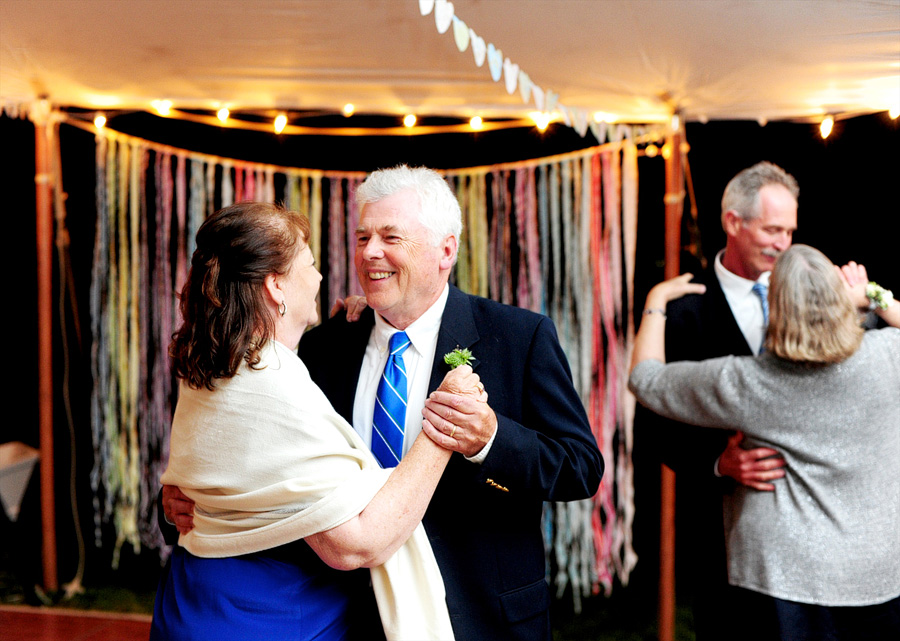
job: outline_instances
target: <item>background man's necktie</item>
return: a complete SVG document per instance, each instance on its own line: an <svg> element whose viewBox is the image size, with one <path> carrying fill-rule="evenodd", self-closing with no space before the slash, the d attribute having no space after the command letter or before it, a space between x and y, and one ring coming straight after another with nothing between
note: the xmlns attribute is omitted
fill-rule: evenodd
<svg viewBox="0 0 900 641"><path fill-rule="evenodd" d="M752 286L752 291L760 298L763 312L764 324L767 328L769 317L769 307L767 297L767 286L758 282Z"/></svg>
<svg viewBox="0 0 900 641"><path fill-rule="evenodd" d="M762 308L764 323L764 327L767 328L769 320L769 308L767 296L767 286L761 283L757 282L753 285L752 290L760 299ZM760 348L760 353L766 350L764 346Z"/></svg>
<svg viewBox="0 0 900 641"><path fill-rule="evenodd" d="M384 468L397 466L402 455L407 399L407 375L404 360L402 355L411 342L405 332L397 332L391 336L389 343L389 356L383 373L377 388L375 408L373 417L372 452Z"/></svg>

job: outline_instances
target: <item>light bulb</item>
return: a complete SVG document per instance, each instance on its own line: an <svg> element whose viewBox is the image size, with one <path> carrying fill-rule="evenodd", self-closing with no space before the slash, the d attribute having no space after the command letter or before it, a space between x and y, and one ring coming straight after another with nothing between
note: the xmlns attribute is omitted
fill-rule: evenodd
<svg viewBox="0 0 900 641"><path fill-rule="evenodd" d="M274 129L277 134L282 133L287 123L287 116L284 114L279 114L274 121Z"/></svg>
<svg viewBox="0 0 900 641"><path fill-rule="evenodd" d="M475 116L470 119L469 123L470 127L474 130L479 130L483 129L483 119L479 116Z"/></svg>
<svg viewBox="0 0 900 641"><path fill-rule="evenodd" d="M349 117L353 114L355 110L355 106L351 103L347 103L342 107L342 112L345 117Z"/></svg>
<svg viewBox="0 0 900 641"><path fill-rule="evenodd" d="M228 120L230 113L227 108L223 107L217 111L217 117L223 124Z"/></svg>
<svg viewBox="0 0 900 641"><path fill-rule="evenodd" d="M825 139L829 136L832 131L834 125L834 121L833 117L829 115L830 116L826 116L820 124L820 132L823 139Z"/></svg>
<svg viewBox="0 0 900 641"><path fill-rule="evenodd" d="M106 125L107 119L103 114L97 114L93 122L96 128L101 129Z"/></svg>
<svg viewBox="0 0 900 641"><path fill-rule="evenodd" d="M172 106L172 101L168 100L156 100L151 103L154 108L160 116L167 116L170 114Z"/></svg>
<svg viewBox="0 0 900 641"><path fill-rule="evenodd" d="M547 112L533 112L529 114L531 118L534 122L539 131L544 132L549 125L550 119L550 114Z"/></svg>
<svg viewBox="0 0 900 641"><path fill-rule="evenodd" d="M403 118L403 123L405 127L409 128L413 127L416 123L417 119L414 114L408 114Z"/></svg>

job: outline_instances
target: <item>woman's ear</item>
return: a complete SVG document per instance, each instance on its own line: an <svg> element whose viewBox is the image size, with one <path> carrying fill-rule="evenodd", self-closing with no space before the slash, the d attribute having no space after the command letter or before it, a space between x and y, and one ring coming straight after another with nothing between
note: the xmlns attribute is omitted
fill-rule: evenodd
<svg viewBox="0 0 900 641"><path fill-rule="evenodd" d="M264 282L264 288L270 299L277 307L285 301L285 295L282 290L280 284L277 274L271 273L266 276Z"/></svg>

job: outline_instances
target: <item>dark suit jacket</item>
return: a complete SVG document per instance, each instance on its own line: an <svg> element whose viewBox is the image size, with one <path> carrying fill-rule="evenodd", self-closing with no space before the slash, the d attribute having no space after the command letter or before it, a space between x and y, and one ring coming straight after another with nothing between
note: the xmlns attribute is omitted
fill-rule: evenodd
<svg viewBox="0 0 900 641"><path fill-rule="evenodd" d="M635 421L645 432L649 430L657 456L676 472L677 526L678 550L687 550L691 577L694 596L694 620L698 639L721 637L727 614L727 572L722 507L724 494L733 490L734 482L728 478L716 477L714 471L715 461L725 448L732 432L683 424L658 417L641 407ZM707 285L707 292L702 295L689 295L671 302L667 308L666 335L666 361L701 360L728 355L751 355L752 351L738 325L713 270L709 268L693 280Z"/></svg>
<svg viewBox="0 0 900 641"><path fill-rule="evenodd" d="M708 287L705 294L687 296L669 303L667 310L666 333L666 354L667 362L686 360L696 361L728 355L752 355L752 351L738 325L713 270L709 269L693 280L704 284ZM708 480L715 477L713 471L715 460L723 450L730 434L724 431L678 424L678 429L659 434L662 439L671 441L671 447L666 447L664 460L672 469L681 474L695 476ZM692 438L687 440L682 430L689 430Z"/></svg>
<svg viewBox="0 0 900 641"><path fill-rule="evenodd" d="M604 465L581 402L573 386L569 368L550 318L471 295L451 286L439 333L429 392L438 386L449 369L442 356L456 347L471 349L477 359L474 368L483 382L499 422L496 438L485 461L478 466L456 453L451 459L423 520L443 576L453 628L458 641L520 639L529 641L550 639L549 611L550 597L545 578L545 556L540 524L543 501L563 501L590 498L598 489ZM341 315L306 333L298 350L313 377L342 416L350 422L359 372L375 315L368 309L358 323L348 323Z"/></svg>

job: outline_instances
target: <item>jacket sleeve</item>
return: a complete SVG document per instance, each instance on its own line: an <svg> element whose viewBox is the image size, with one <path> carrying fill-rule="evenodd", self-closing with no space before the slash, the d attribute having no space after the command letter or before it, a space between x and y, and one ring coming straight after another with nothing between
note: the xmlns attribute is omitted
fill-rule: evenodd
<svg viewBox="0 0 900 641"><path fill-rule="evenodd" d="M715 467L718 458L724 450L730 433L715 429L694 426L659 416L643 406L639 406L635 416L635 425L652 456L682 476L687 475L709 482L721 482L726 491L730 486L729 481L716 476ZM694 360L714 355L704 353L704 349L709 349L709 336L704 336L704 330L699 313L699 297L693 296L673 301L667 309L666 340L666 358L668 363L685 360ZM707 334L715 329L705 328Z"/></svg>
<svg viewBox="0 0 900 641"><path fill-rule="evenodd" d="M157 522L160 530L167 545L173 545L177 544L179 538L179 534L175 526L167 521L166 522L162 501L162 489L160 489L157 498Z"/></svg>
<svg viewBox="0 0 900 641"><path fill-rule="evenodd" d="M550 318L542 317L528 338L511 331L505 336L518 336L515 347L512 343L503 346L504 355L498 349L480 374L488 387L489 401L497 416L498 428L494 443L481 467L481 478L490 484L489 479L512 492L536 493L544 501L566 501L588 498L596 494L604 469L604 462L589 424L584 407L573 385L571 373ZM494 332L493 341L501 343Z"/></svg>

